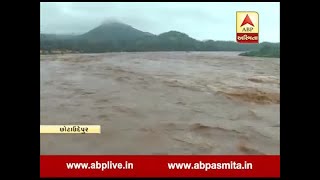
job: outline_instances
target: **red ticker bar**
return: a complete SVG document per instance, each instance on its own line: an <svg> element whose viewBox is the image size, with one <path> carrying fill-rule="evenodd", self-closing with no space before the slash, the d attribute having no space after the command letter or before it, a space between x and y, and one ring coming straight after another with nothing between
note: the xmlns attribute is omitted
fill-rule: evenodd
<svg viewBox="0 0 320 180"><path fill-rule="evenodd" d="M91 156L66 156L44 155L40 157L40 176L43 177L280 177L280 155L244 156L240 155L220 156L194 155L179 155L175 156L149 155L135 155L129 156L125 155Z"/></svg>

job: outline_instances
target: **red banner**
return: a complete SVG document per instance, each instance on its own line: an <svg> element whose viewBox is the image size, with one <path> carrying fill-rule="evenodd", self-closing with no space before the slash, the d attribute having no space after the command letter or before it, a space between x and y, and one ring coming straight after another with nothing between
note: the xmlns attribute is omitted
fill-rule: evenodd
<svg viewBox="0 0 320 180"><path fill-rule="evenodd" d="M68 156L44 155L40 157L40 176L43 177L280 177L280 156L271 156L267 155L259 156L242 156L238 155L222 156L192 155L163 156L161 155L134 155L130 156L124 155L119 156L115 155L101 156Z"/></svg>
<svg viewBox="0 0 320 180"><path fill-rule="evenodd" d="M237 33L237 42L240 43L259 43L259 34L257 33Z"/></svg>

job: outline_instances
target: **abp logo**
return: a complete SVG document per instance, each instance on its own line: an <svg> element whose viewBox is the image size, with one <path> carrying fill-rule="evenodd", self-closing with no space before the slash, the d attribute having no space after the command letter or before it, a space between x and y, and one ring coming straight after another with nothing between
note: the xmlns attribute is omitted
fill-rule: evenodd
<svg viewBox="0 0 320 180"><path fill-rule="evenodd" d="M253 11L237 11L236 14L236 41L239 43L259 43L259 15L257 12Z"/></svg>

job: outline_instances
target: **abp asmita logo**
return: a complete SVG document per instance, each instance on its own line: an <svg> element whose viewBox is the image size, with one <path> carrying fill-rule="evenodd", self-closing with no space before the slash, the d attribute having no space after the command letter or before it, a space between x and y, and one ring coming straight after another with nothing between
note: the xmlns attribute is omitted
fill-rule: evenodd
<svg viewBox="0 0 320 180"><path fill-rule="evenodd" d="M259 43L259 15L257 12L253 11L237 11L236 14L236 41L239 43Z"/></svg>

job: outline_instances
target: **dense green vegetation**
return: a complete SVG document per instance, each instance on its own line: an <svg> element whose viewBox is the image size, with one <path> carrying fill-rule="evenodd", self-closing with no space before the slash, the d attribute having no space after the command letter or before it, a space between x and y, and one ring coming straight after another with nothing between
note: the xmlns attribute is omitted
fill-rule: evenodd
<svg viewBox="0 0 320 180"><path fill-rule="evenodd" d="M190 37L186 34L175 31L171 31L157 35L156 35L138 30L128 25L120 23L106 23L108 24L103 24L96 28L82 35L62 35L40 34L40 49L46 51L61 50L65 50L89 53L116 52L126 51L130 52L139 51L252 51L257 50L266 43L256 44L241 44L231 41L215 41L211 40L205 41L199 41ZM274 46L274 44L268 43L267 44Z"/></svg>
<svg viewBox="0 0 320 180"><path fill-rule="evenodd" d="M266 45L262 46L260 49L253 51L251 51L239 54L242 56L246 56L261 57L269 57L280 58L280 45Z"/></svg>

